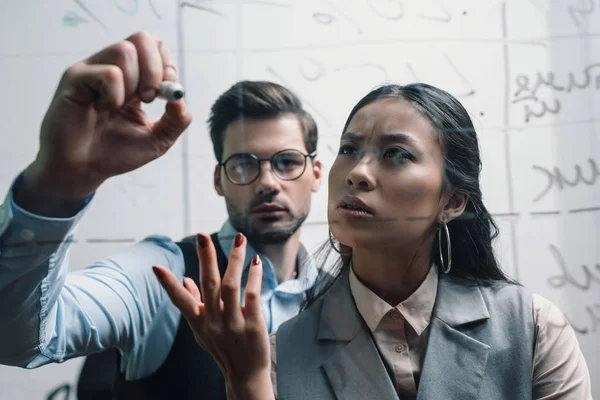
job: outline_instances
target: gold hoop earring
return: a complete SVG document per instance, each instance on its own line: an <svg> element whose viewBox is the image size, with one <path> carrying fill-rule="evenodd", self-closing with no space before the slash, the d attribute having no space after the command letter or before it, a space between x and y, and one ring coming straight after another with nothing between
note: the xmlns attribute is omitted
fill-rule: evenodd
<svg viewBox="0 0 600 400"><path fill-rule="evenodd" d="M438 230L438 245L439 251L440 261L442 265L442 269L445 274L449 273L451 269L451 242L450 237L449 230L446 223L443 223L441 227ZM442 226L443 226L445 233L447 245L447 263L444 262L442 251L442 235L441 237Z"/></svg>
<svg viewBox="0 0 600 400"><path fill-rule="evenodd" d="M334 240L331 232L329 229L329 241L334 251L339 254L343 257L347 257L347 256L351 255L351 252L347 252L345 253L340 250L337 249L334 243Z"/></svg>

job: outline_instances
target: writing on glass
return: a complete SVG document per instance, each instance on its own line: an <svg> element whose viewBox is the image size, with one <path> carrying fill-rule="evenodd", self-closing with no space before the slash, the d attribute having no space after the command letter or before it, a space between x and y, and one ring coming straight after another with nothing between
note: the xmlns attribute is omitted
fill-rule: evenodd
<svg viewBox="0 0 600 400"><path fill-rule="evenodd" d="M103 28L103 30L108 31L108 27L102 19L97 16L97 11L106 7L106 5L98 6L90 6L91 1L87 0L72 0L76 7L71 10L67 10L64 15L62 20L63 26L75 28L83 24L87 24L91 21L97 24ZM129 16L134 16L138 14L140 9L140 0L112 0L112 6L122 14ZM157 9L154 3L154 0L145 0L144 2L149 6L154 16L159 20L162 18Z"/></svg>
<svg viewBox="0 0 600 400"><path fill-rule="evenodd" d="M566 188L573 188L579 186L592 186L600 181L600 170L595 160L589 157L582 165L575 164L572 171L567 172L556 167L552 168L548 168L538 165L533 165L532 168L535 171L540 173L546 180L546 185L533 199L534 202L540 201L555 187L560 193Z"/></svg>
<svg viewBox="0 0 600 400"><path fill-rule="evenodd" d="M549 250L559 269L559 273L548 278L547 283L550 288L557 289L565 289L569 288L581 293L590 293L594 290L600 290L600 262L597 262L593 265L583 265L576 267L569 268L567 262L557 246L553 244L549 244ZM595 303L591 304L582 304L583 313L577 313L585 317L573 318L567 318L568 322L578 334L586 335L597 333L600 326L600 303Z"/></svg>
<svg viewBox="0 0 600 400"><path fill-rule="evenodd" d="M570 72L561 76L557 77L554 72L537 72L533 75L521 74L517 75L514 82L516 90L512 96L511 103L523 108L523 122L528 123L535 119L539 119L549 114L559 114L561 110L561 101L555 97L560 94L568 95L575 92L587 89L600 89L600 63L592 63L584 67L582 71ZM541 94L542 89L547 89ZM545 99L544 94L549 97Z"/></svg>

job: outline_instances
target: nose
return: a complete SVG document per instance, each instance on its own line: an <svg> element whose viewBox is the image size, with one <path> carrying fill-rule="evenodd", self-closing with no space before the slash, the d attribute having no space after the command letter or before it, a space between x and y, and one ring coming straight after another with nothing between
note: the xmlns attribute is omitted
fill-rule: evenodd
<svg viewBox="0 0 600 400"><path fill-rule="evenodd" d="M364 152L363 155L349 172L346 179L346 184L357 190L365 191L369 191L374 189L376 185L376 180L373 171L373 162L370 157L376 157L376 155L365 156Z"/></svg>
<svg viewBox="0 0 600 400"><path fill-rule="evenodd" d="M274 174L272 170L271 165L269 160L261 160L261 166L260 173L256 181L256 194L263 195L273 193L277 193L281 190L281 186L280 181ZM263 165L262 163L267 163L267 165Z"/></svg>

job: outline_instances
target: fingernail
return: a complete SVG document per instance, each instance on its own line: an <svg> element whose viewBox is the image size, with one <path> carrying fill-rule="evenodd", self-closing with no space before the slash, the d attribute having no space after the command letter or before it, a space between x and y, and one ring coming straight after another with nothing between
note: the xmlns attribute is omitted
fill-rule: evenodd
<svg viewBox="0 0 600 400"><path fill-rule="evenodd" d="M162 280L162 273L157 267L153 266L152 268L154 273L159 280Z"/></svg>
<svg viewBox="0 0 600 400"><path fill-rule="evenodd" d="M146 102L149 102L153 100L156 95L156 90L154 89L145 89L141 94L142 100Z"/></svg>
<svg viewBox="0 0 600 400"><path fill-rule="evenodd" d="M235 240L235 247L240 247L242 245L243 241L243 236L242 234L238 232L236 235Z"/></svg>
<svg viewBox="0 0 600 400"><path fill-rule="evenodd" d="M204 236L200 234L197 234L196 236L198 245L202 248L205 248L206 244L206 240Z"/></svg>
<svg viewBox="0 0 600 400"><path fill-rule="evenodd" d="M260 262L260 258L258 254L255 254L252 259L252 265L258 265Z"/></svg>
<svg viewBox="0 0 600 400"><path fill-rule="evenodd" d="M170 65L165 68L164 73L166 78L170 78L175 79L177 78L177 72L174 66Z"/></svg>

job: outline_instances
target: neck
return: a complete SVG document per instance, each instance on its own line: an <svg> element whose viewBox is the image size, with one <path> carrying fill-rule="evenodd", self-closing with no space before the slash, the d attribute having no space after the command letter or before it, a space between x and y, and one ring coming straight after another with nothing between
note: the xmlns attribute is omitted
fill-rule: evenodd
<svg viewBox="0 0 600 400"><path fill-rule="evenodd" d="M353 270L360 281L378 296L392 306L396 306L415 292L427 276L431 263L430 254L431 242L426 245L419 247L427 250L414 252L414 246L409 246L412 250L393 248L354 248L352 258Z"/></svg>
<svg viewBox="0 0 600 400"><path fill-rule="evenodd" d="M269 258L274 268L278 282L280 283L294 278L294 273L296 269L296 264L298 252L300 244L300 229L298 229L284 244L252 244L257 251Z"/></svg>

